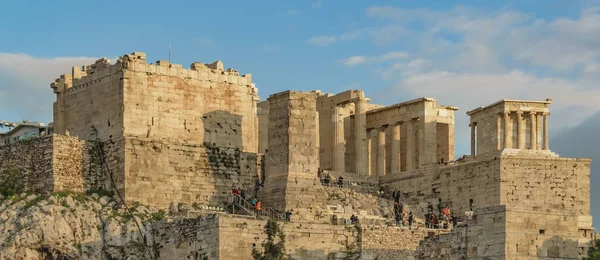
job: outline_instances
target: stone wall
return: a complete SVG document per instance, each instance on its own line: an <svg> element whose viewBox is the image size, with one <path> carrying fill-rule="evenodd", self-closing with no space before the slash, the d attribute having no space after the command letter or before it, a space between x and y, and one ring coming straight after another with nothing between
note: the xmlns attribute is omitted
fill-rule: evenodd
<svg viewBox="0 0 600 260"><path fill-rule="evenodd" d="M67 133L85 140L95 140L98 136L102 141L111 138L117 139L123 135L123 97L124 93L123 82L123 69L121 64L111 65L107 59L100 59L90 66L85 66L83 72L80 68L74 67L72 74L63 75L52 84L54 91L57 95L57 100L54 105L54 120L56 127L55 132L63 135ZM96 136L92 126L97 130L98 135Z"/></svg>
<svg viewBox="0 0 600 260"><path fill-rule="evenodd" d="M501 159L501 203L512 209L553 213L563 213L567 211L581 215L590 216L590 167L591 159L547 158L504 156Z"/></svg>
<svg viewBox="0 0 600 260"><path fill-rule="evenodd" d="M161 207L167 207L172 202L208 204L213 205L227 202L233 187L242 188L253 191L260 171L260 155L244 152L237 148L217 147L150 140L128 139L125 145L125 192L127 200L138 201L144 204Z"/></svg>
<svg viewBox="0 0 600 260"><path fill-rule="evenodd" d="M213 215L194 219L177 220L173 222L164 221L154 224L154 235L161 246L160 253L161 258L170 259L202 259L205 255L209 259L220 259L224 260L233 259L251 259L252 250L254 246L262 252L262 242L266 240L266 235L264 231L265 221L240 216L222 215ZM288 253L296 259L330 259L328 256L357 249L356 239L359 233L353 226L337 226L322 224L294 223L279 223L286 238L285 245Z"/></svg>
<svg viewBox="0 0 600 260"><path fill-rule="evenodd" d="M123 103L124 109L123 118L125 127L124 134L129 138L146 138L158 140L177 140L181 142L206 143L216 147L238 148L245 152L257 153L258 145L257 91L252 85L251 75L240 76L238 72L232 69L224 70L223 64L219 61L212 67L198 63L192 64L192 69L183 69L181 65L160 61L156 65L134 60L123 61L132 64L124 74L124 96Z"/></svg>
<svg viewBox="0 0 600 260"><path fill-rule="evenodd" d="M9 145L0 146L0 172L15 170L20 174L19 180L25 189L43 193L50 193L54 191L53 174L53 139L51 135L46 137L31 139L14 143Z"/></svg>
<svg viewBox="0 0 600 260"><path fill-rule="evenodd" d="M431 166L412 171L403 172L399 174L388 175L382 178L382 185L387 187L391 190L395 189L405 194L404 198L412 208L420 209L415 214L417 218L422 218L426 212L426 207L428 202L432 204L437 212L437 206L439 199L461 218L464 212L469 208L471 199L474 207L484 207L500 205L500 162L499 158L493 157L485 160L471 160L455 164L443 166Z"/></svg>
<svg viewBox="0 0 600 260"><path fill-rule="evenodd" d="M415 253L421 242L425 237L445 232L440 230L420 229L410 229L403 227L402 228L393 226L369 226L363 227L362 234L362 255L364 259L378 259L382 260L387 259L391 260L396 259L407 259Z"/></svg>
<svg viewBox="0 0 600 260"><path fill-rule="evenodd" d="M94 142L80 140L76 137L54 134L48 136L21 141L10 145L0 146L0 170L11 169L17 169L22 179L25 190L43 193L50 193L60 191L68 191L81 192L92 189L111 189L105 174L100 168L99 160L92 152Z"/></svg>
<svg viewBox="0 0 600 260"><path fill-rule="evenodd" d="M314 220L315 208L325 208L325 193L317 177L319 161L318 127L317 126L319 118L316 108L316 93L287 91L269 96L270 109L269 118L269 148L265 160L266 167L264 189L261 190L261 197L264 204L279 210L294 209L301 219Z"/></svg>
<svg viewBox="0 0 600 260"><path fill-rule="evenodd" d="M258 149L259 153L266 153L268 148L268 144L269 112L269 101L262 101L257 104L257 115L259 123L259 137L258 144L259 148Z"/></svg>
<svg viewBox="0 0 600 260"><path fill-rule="evenodd" d="M421 242L414 255L416 259L509 259L505 258L506 234L506 213L503 206L494 206L496 207L483 208L479 209L473 219L467 222L467 224L454 229L451 233L435 235L431 234L426 239Z"/></svg>

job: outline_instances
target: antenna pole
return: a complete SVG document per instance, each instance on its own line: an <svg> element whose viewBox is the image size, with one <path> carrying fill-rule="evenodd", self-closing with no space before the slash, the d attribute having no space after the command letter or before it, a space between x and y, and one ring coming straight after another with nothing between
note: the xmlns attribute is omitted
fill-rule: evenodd
<svg viewBox="0 0 600 260"><path fill-rule="evenodd" d="M171 52L171 43L169 43L169 51L168 60L170 64Z"/></svg>

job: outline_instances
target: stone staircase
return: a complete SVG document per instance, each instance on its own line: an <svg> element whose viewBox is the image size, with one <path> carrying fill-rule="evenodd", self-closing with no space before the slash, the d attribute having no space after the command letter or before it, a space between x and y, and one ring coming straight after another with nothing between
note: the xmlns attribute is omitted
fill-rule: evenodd
<svg viewBox="0 0 600 260"><path fill-rule="evenodd" d="M279 221L285 221L285 214L277 211L268 207L261 206L261 210L259 211L255 210L254 206L249 202L238 195L232 194L231 202L226 208L228 213L235 214L254 216L258 219L264 219L262 220L273 219Z"/></svg>

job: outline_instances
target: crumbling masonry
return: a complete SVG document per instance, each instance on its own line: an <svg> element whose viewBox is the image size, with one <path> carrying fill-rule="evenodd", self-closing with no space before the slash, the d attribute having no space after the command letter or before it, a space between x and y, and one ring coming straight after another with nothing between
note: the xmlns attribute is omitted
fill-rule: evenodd
<svg viewBox="0 0 600 260"><path fill-rule="evenodd" d="M558 259L577 259L585 253L592 236L592 217L590 213L590 159L561 158L549 149L548 128L551 101L505 100L469 111L471 132L471 154L454 160L454 114L458 107L439 105L434 98L421 98L389 106L372 104L360 89L335 94L288 91L274 94L261 103L250 74L242 75L218 61L210 64L193 63L189 70L162 60L148 65L145 53L135 52L119 58L114 64L105 58L61 76L51 85L57 98L54 107L55 134L33 142L0 147L0 168L19 167L28 189L44 192L117 188L127 201L165 208L173 203L228 204L232 187L253 190L259 183L258 197L264 205L279 211L294 210L293 221L284 227L291 240L287 249L297 259L325 259L354 248L367 260L379 255L379 259L415 258L422 259L536 259L543 257ZM223 229L205 236L216 245L208 249L215 259L249 259L252 244L258 244L261 223L228 214L213 224L198 221L194 225ZM459 216L462 225L449 232L422 229L414 230L390 226L389 202L377 195L379 191L401 190L405 207L414 212L418 222L422 219L426 205L442 202ZM114 181L114 186L90 151L99 143L103 144ZM335 177L342 176L351 187L335 188L322 186L317 175L319 169ZM348 218L352 213L360 217L361 233L340 227L331 219ZM175 247L163 248L174 256L185 258L188 249ZM299 234L295 240L294 229L308 237L317 233L322 242L312 243ZM346 202L356 198L378 201L379 205ZM464 213L473 210L473 218L467 218ZM348 198L336 203L341 193ZM390 243L389 239L399 239L400 243ZM245 236L226 235L224 231Z"/></svg>

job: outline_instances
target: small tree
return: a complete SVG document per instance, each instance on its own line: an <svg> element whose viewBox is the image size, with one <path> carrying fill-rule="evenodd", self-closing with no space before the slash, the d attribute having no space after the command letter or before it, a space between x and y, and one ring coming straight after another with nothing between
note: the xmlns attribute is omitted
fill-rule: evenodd
<svg viewBox="0 0 600 260"><path fill-rule="evenodd" d="M12 166L6 166L0 173L0 192L3 196L7 197L12 195L21 193L23 190L22 180L18 169Z"/></svg>
<svg viewBox="0 0 600 260"><path fill-rule="evenodd" d="M267 240L262 243L263 252L259 252L256 248L253 248L252 255L255 260L287 260L292 258L289 255L285 254L285 236L282 231L277 222L273 220L269 219L266 224L264 228L267 235ZM277 242L274 240L278 240Z"/></svg>
<svg viewBox="0 0 600 260"><path fill-rule="evenodd" d="M585 259L592 260L600 260L600 240L595 240L593 241L592 242L592 246L589 248L588 253L588 258Z"/></svg>

